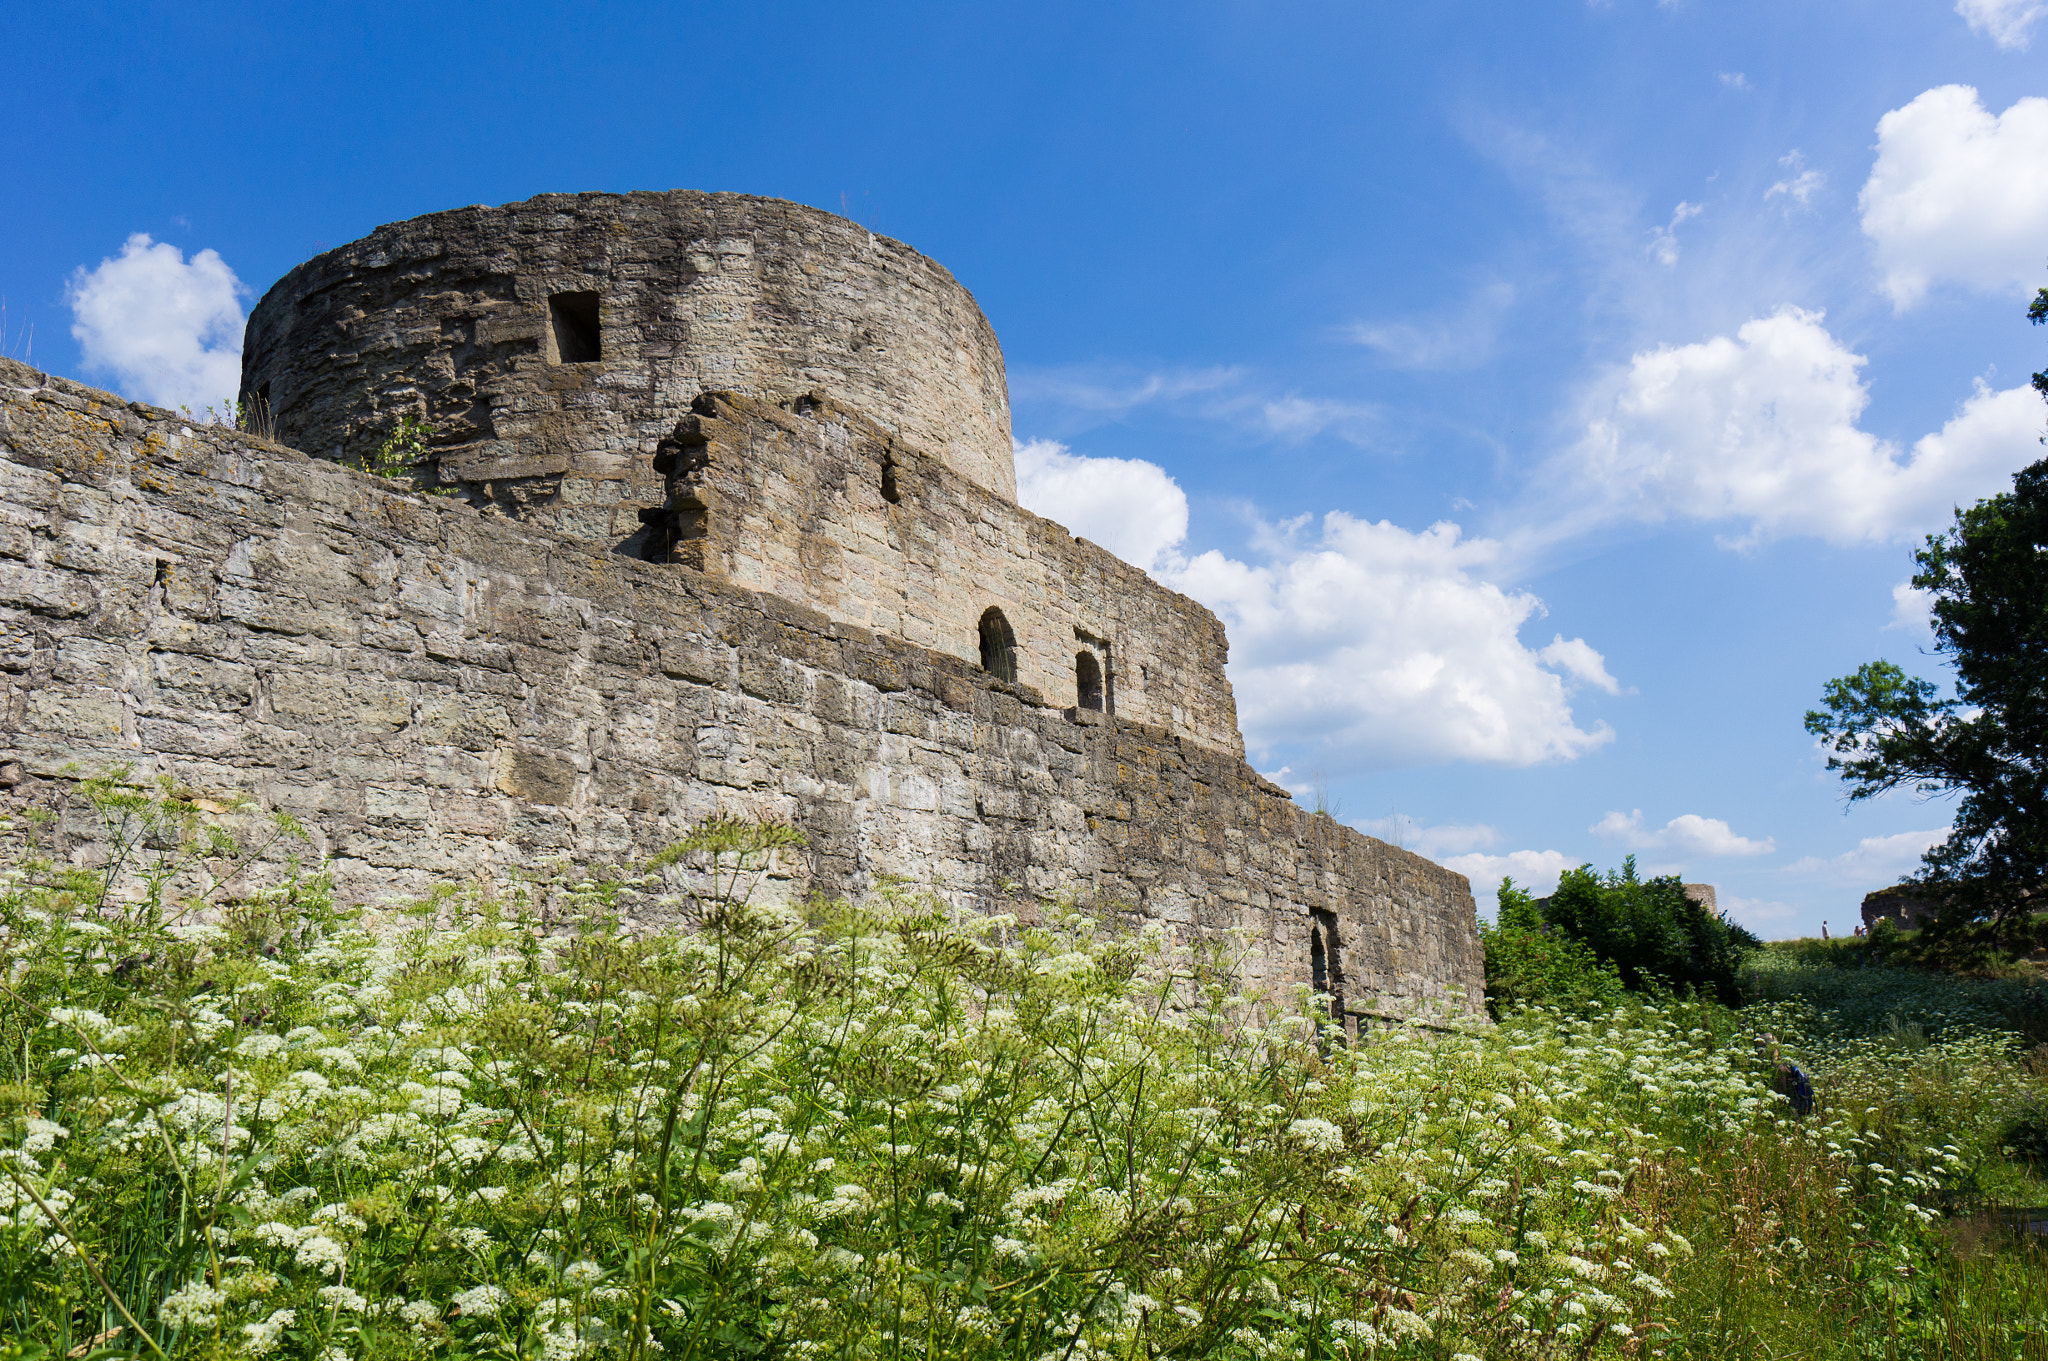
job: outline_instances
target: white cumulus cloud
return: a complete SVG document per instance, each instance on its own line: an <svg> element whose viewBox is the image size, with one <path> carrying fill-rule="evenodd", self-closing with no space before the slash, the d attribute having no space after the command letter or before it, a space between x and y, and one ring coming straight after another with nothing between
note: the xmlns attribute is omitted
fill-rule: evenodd
<svg viewBox="0 0 2048 1361"><path fill-rule="evenodd" d="M200 408L231 403L239 386L243 316L239 300L247 291L215 250L201 250L187 261L179 249L138 232L127 239L119 255L74 272L66 294L75 320L71 332L80 345L87 371L111 381L124 395L163 406Z"/></svg>
<svg viewBox="0 0 2048 1361"><path fill-rule="evenodd" d="M2038 0L1957 0L1954 11L1964 18L1972 31L1991 38L2000 48L2012 51L2024 51L2029 46L2033 25L2048 13L2048 5Z"/></svg>
<svg viewBox="0 0 2048 1361"><path fill-rule="evenodd" d="M1502 877L1512 878L1517 886L1541 898L1554 891L1562 874L1581 863L1555 850L1522 850L1500 855L1476 853L1447 857L1439 862L1449 869L1466 875L1471 882L1479 915L1493 921L1497 910L1497 888Z"/></svg>
<svg viewBox="0 0 2048 1361"><path fill-rule="evenodd" d="M1501 588L1488 577L1504 556L1498 541L1464 538L1456 525L1442 523L1420 532L1331 512L1312 533L1307 516L1280 526L1257 525L1248 562L1213 550L1189 558L1179 549L1187 528L1187 498L1165 470L1145 461L1081 456L1050 440L1017 444L1020 503L1103 545L1219 613L1230 634L1233 682L1243 731L1255 753L1286 745L1306 745L1331 772L1450 760L1517 766L1575 758L1613 739L1608 725L1579 726L1569 696L1577 684L1619 692L1600 654L1582 639L1557 636L1539 650L1524 645L1519 630L1544 607L1533 594Z"/></svg>
<svg viewBox="0 0 2048 1361"><path fill-rule="evenodd" d="M2048 98L2023 97L1998 116L1986 110L1972 86L1950 85L1931 89L1879 119L1877 159L1859 198L1863 231L1872 241L1886 292L1901 311L1917 303L1936 281L1948 281L1990 293L2030 292L2039 279L2048 249Z"/></svg>
<svg viewBox="0 0 2048 1361"><path fill-rule="evenodd" d="M1627 849L1706 858L1744 857L1768 854L1775 850L1774 838L1755 840L1734 833L1727 821L1687 813L1671 819L1662 829L1647 829L1640 808L1627 814L1612 810L1589 829L1593 834Z"/></svg>
<svg viewBox="0 0 2048 1361"><path fill-rule="evenodd" d="M1932 611L1934 596L1932 591L1916 588L1908 581L1894 586L1892 591L1893 609L1892 620L1883 627L1932 637Z"/></svg>
<svg viewBox="0 0 2048 1361"><path fill-rule="evenodd" d="M1869 396L1859 372L1866 361L1831 336L1820 313L1790 307L1744 324L1735 335L1640 353L1594 398L1585 435L1568 457L1597 512L1657 521L1673 515L1702 521L1747 520L1751 537L1806 533L1843 544L1908 538L1945 522L1955 507L2006 488L2011 472L2033 460L2042 422L2038 397L2027 387L1996 391L1981 383L1952 419L1905 452L1858 426Z"/></svg>
<svg viewBox="0 0 2048 1361"><path fill-rule="evenodd" d="M1211 550L1188 560L1161 578L1217 611L1230 632L1232 678L1244 731L1256 748L1283 743L1312 744L1328 754L1332 768L1382 767L1449 759L1519 766L1578 757L1613 738L1605 723L1582 729L1574 720L1560 664L1523 645L1518 632L1544 606L1530 593L1502 589L1487 578L1502 554L1496 541L1463 538L1458 526L1442 522L1420 533L1331 511L1312 534L1304 519L1258 530L1254 563ZM1559 642L1551 646L1573 680L1606 671L1596 652Z"/></svg>
<svg viewBox="0 0 2048 1361"><path fill-rule="evenodd" d="M1917 869L1924 851L1946 839L1948 829L1905 832L1887 836L1862 838L1855 849L1830 858L1809 855L1784 868L1788 874L1826 879L1847 885L1877 888L1896 881Z"/></svg>
<svg viewBox="0 0 2048 1361"><path fill-rule="evenodd" d="M1065 445L1047 439L1015 443L1019 503L1027 509L1058 522L1079 537L1089 539L1136 566L1151 572L1186 536L1189 512L1186 495L1161 467L1147 461L1076 456Z"/></svg>
<svg viewBox="0 0 2048 1361"><path fill-rule="evenodd" d="M1536 654L1544 664L1611 695L1618 695L1621 690L1619 683L1606 669L1604 657L1581 638L1567 640L1560 633Z"/></svg>

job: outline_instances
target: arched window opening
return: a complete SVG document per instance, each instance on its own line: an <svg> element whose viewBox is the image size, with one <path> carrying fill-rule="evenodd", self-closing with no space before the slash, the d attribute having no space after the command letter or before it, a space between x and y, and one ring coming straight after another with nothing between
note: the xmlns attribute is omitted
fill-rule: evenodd
<svg viewBox="0 0 2048 1361"><path fill-rule="evenodd" d="M882 464L880 489L884 500L890 504L900 504L901 497L897 479L897 471L894 461L886 458Z"/></svg>
<svg viewBox="0 0 2048 1361"><path fill-rule="evenodd" d="M1080 708L1099 712L1104 710L1104 693L1102 669L1094 653L1090 649L1077 652L1075 661L1076 673L1077 703Z"/></svg>
<svg viewBox="0 0 2048 1361"><path fill-rule="evenodd" d="M1017 678L1016 645L1013 633L1000 609L992 607L980 618L979 638L982 669L1001 680L1015 684Z"/></svg>
<svg viewBox="0 0 2048 1361"><path fill-rule="evenodd" d="M1310 931L1311 982L1313 991L1319 993L1328 992L1327 957L1320 923L1312 920Z"/></svg>

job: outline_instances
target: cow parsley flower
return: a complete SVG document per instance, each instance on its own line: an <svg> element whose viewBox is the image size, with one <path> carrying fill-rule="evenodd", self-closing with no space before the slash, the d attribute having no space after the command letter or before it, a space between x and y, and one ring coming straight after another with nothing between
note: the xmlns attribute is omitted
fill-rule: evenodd
<svg viewBox="0 0 2048 1361"><path fill-rule="evenodd" d="M296 1310L287 1308L274 1311L262 1322L243 1325L244 1341L241 1348L246 1355L263 1356L276 1349L285 1330L296 1322Z"/></svg>
<svg viewBox="0 0 2048 1361"><path fill-rule="evenodd" d="M1345 1146L1342 1131L1332 1122L1317 1117L1292 1120L1288 1131L1290 1136L1314 1153L1341 1153Z"/></svg>
<svg viewBox="0 0 2048 1361"><path fill-rule="evenodd" d="M463 1315L481 1318L495 1317L511 1298L508 1292L498 1286L485 1284L460 1292L453 1297L453 1304Z"/></svg>
<svg viewBox="0 0 2048 1361"><path fill-rule="evenodd" d="M201 1280L196 1280L166 1296L159 1307L159 1318L174 1329L191 1330L212 1328L218 1321L220 1307L227 1299L226 1293Z"/></svg>
<svg viewBox="0 0 2048 1361"><path fill-rule="evenodd" d="M320 1299L333 1310L339 1312L363 1312L367 1306L366 1298L353 1289L342 1285L333 1285L320 1288L317 1293Z"/></svg>
<svg viewBox="0 0 2048 1361"><path fill-rule="evenodd" d="M323 1234L315 1233L298 1244L294 1258L295 1264L320 1271L324 1274L339 1275L346 1266L346 1250L341 1243Z"/></svg>

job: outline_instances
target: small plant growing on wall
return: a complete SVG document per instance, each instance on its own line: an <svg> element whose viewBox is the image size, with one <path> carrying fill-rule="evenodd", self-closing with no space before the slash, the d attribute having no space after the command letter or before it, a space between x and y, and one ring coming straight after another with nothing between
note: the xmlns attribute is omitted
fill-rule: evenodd
<svg viewBox="0 0 2048 1361"><path fill-rule="evenodd" d="M363 460L363 470L375 476L393 478L407 477L426 458L431 427L420 417L411 413L401 414L391 433L374 452Z"/></svg>

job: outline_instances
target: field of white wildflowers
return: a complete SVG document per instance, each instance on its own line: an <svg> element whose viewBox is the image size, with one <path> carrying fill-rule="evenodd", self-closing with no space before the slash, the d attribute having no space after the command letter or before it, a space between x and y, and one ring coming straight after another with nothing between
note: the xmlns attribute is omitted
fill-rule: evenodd
<svg viewBox="0 0 2048 1361"><path fill-rule="evenodd" d="M1757 1018L1691 1002L1381 1030L1349 1049L1317 1031L1307 998L1251 1000L1232 989L1228 952L1196 953L1066 914L1045 925L953 916L911 899L762 908L746 901L743 871L791 840L786 830L717 823L638 874L462 890L372 924L334 913L316 873L237 899L226 891L252 850L213 830L197 806L109 781L86 785L120 860L81 871L38 858L28 827L12 828L0 915L0 1357L1017 1357L1466 1358L1755 1355L2040 1356L2048 1315L2040 1257L1956 1238L1999 1114L1986 1107L1948 1131L1923 1068L1951 1085L1993 1072L2041 1087L2010 1039L1964 1026L1912 1048L1853 1050L1810 1002L1776 1001L1767 1018L1815 1075L1822 1107L1801 1122L1774 1093L1748 1039ZM604 912L630 893L683 897L698 930L632 939L603 928Z"/></svg>

